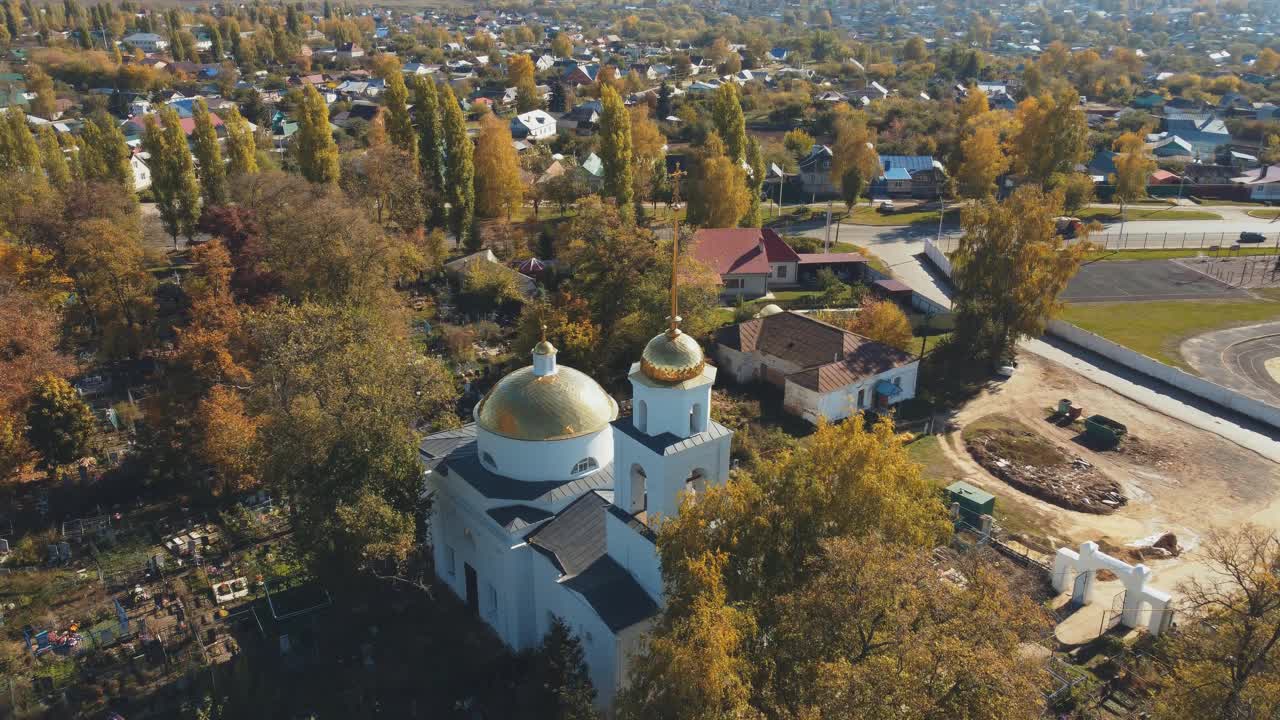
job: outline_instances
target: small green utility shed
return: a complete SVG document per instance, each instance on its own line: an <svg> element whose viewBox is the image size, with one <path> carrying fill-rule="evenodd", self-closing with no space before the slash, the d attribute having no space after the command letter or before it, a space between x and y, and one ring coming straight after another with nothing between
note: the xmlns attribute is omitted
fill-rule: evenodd
<svg viewBox="0 0 1280 720"><path fill-rule="evenodd" d="M993 515L995 502L994 496L964 481L957 481L946 488L946 501L949 508L952 503L958 503L960 510L960 519L967 524L973 526L978 526L982 515Z"/></svg>

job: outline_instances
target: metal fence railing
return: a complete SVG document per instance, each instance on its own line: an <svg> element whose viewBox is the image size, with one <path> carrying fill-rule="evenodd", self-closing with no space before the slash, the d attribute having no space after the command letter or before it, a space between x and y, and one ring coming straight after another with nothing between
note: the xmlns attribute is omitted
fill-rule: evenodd
<svg viewBox="0 0 1280 720"><path fill-rule="evenodd" d="M1186 233L1168 232L1163 233L1117 232L1102 233L1093 233L1085 237L1065 240L1068 245L1086 241L1100 249L1123 250L1189 249L1227 252L1229 248L1239 245L1240 232L1190 232ZM1280 230L1263 234L1264 242L1239 246L1243 248L1259 248L1280 254ZM943 234L937 244L944 252L949 253L955 250L963 233L955 230Z"/></svg>

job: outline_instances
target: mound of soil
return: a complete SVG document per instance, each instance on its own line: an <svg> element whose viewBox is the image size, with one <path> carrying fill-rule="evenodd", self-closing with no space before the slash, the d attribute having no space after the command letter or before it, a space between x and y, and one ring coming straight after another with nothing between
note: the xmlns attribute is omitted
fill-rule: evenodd
<svg viewBox="0 0 1280 720"><path fill-rule="evenodd" d="M1109 514L1128 503L1119 484L1082 458L1069 455L1036 433L1026 430L1003 427L984 427L964 434L965 444L972 457L989 472L1017 489L1066 509L1095 514Z"/></svg>

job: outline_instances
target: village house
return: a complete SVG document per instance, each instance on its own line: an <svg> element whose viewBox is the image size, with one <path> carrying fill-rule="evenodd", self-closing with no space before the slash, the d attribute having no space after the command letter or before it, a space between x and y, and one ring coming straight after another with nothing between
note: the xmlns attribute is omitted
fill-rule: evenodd
<svg viewBox="0 0 1280 720"><path fill-rule="evenodd" d="M800 256L771 228L722 228L698 230L692 238L690 251L695 258L706 264L720 276L722 294L732 296L761 297L774 288L795 286L798 282Z"/></svg>
<svg viewBox="0 0 1280 720"><path fill-rule="evenodd" d="M800 313L779 310L774 306L755 319L723 328L716 333L714 353L720 368L740 383L762 381L783 389L783 409L816 424L820 416L832 420L842 419L862 410L887 411L890 406L915 397L919 359L912 354L842 329Z"/></svg>
<svg viewBox="0 0 1280 720"><path fill-rule="evenodd" d="M547 139L555 136L557 129L557 122L555 118L543 110L533 110L516 116L511 121L511 131L513 138L535 140Z"/></svg>
<svg viewBox="0 0 1280 720"><path fill-rule="evenodd" d="M166 49L169 45L169 41L164 37L155 33L133 33L122 38L122 42L126 45L131 47L135 47L146 53L160 52Z"/></svg>

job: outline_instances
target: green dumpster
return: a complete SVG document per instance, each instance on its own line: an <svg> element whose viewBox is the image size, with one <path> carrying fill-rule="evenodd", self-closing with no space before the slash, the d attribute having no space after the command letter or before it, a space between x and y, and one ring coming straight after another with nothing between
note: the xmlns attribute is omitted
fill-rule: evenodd
<svg viewBox="0 0 1280 720"><path fill-rule="evenodd" d="M1098 414L1087 418L1085 422L1085 433L1087 438L1104 447L1112 447L1118 444L1127 433L1127 426L1102 415Z"/></svg>
<svg viewBox="0 0 1280 720"><path fill-rule="evenodd" d="M979 527L981 515L993 515L995 500L994 496L964 481L957 481L946 488L946 500L948 507L953 504L958 504L960 509L960 519L969 526Z"/></svg>

